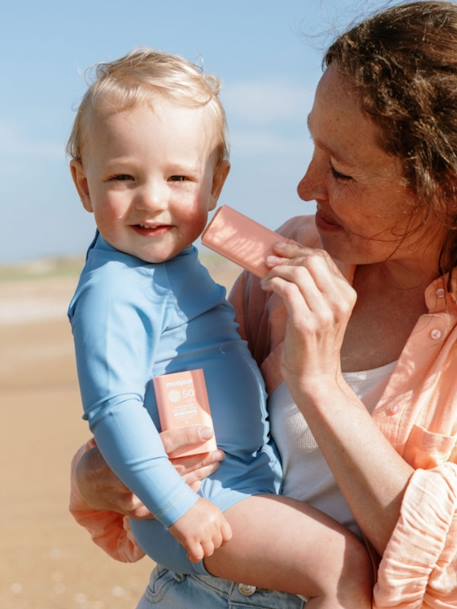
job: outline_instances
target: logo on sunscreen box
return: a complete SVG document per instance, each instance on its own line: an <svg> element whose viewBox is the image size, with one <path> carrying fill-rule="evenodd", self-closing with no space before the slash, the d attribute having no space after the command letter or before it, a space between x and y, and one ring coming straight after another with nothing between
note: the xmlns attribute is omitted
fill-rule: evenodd
<svg viewBox="0 0 457 609"><path fill-rule="evenodd" d="M213 425L203 368L164 375L156 377L153 380L162 430L166 430L195 425L205 425L213 429ZM179 457L199 454L216 450L217 446L214 437L209 440L203 441L198 445L191 448L178 449L169 454L170 457Z"/></svg>

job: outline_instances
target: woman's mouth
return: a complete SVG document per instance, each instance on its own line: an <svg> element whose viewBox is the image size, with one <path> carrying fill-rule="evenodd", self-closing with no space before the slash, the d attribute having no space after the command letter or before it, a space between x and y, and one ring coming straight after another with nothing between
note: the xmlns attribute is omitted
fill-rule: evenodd
<svg viewBox="0 0 457 609"><path fill-rule="evenodd" d="M317 228L323 231L334 231L341 230L341 225L335 220L323 214L321 210L318 210L315 215L315 221Z"/></svg>

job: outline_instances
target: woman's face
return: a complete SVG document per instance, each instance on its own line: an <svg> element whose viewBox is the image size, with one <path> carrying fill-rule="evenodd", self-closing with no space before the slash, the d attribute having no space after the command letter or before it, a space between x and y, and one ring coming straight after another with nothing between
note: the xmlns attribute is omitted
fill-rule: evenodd
<svg viewBox="0 0 457 609"><path fill-rule="evenodd" d="M298 185L298 194L302 200L317 202L316 224L325 249L336 258L352 264L368 264L377 262L423 258L426 252L429 261L432 254L437 260L445 235L443 229L432 219L423 224L423 215L415 211L416 199L414 194L407 186L399 160L383 151L378 142L379 129L360 109L357 97L333 64L325 72L318 86L313 107L309 117L309 128L314 144L314 154L306 173Z"/></svg>

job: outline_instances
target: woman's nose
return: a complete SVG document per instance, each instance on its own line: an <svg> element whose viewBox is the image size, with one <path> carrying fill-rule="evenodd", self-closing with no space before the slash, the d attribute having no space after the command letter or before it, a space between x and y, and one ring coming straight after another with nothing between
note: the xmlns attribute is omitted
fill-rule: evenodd
<svg viewBox="0 0 457 609"><path fill-rule="evenodd" d="M297 186L297 193L301 200L308 201L321 200L325 198L327 191L325 183L325 177L314 159L313 158L307 169L305 174L299 182Z"/></svg>

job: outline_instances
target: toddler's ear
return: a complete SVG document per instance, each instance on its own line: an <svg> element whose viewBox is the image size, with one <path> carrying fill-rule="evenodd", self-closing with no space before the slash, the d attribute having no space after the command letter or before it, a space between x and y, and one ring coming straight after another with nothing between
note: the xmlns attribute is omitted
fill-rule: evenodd
<svg viewBox="0 0 457 609"><path fill-rule="evenodd" d="M82 203L85 209L90 212L93 212L93 208L91 203L89 190L87 178L83 167L81 162L73 159L70 163L70 168L72 177Z"/></svg>
<svg viewBox="0 0 457 609"><path fill-rule="evenodd" d="M221 192L225 182L230 170L230 163L226 160L221 160L217 165L214 170L212 187L210 200L209 211L215 208Z"/></svg>

